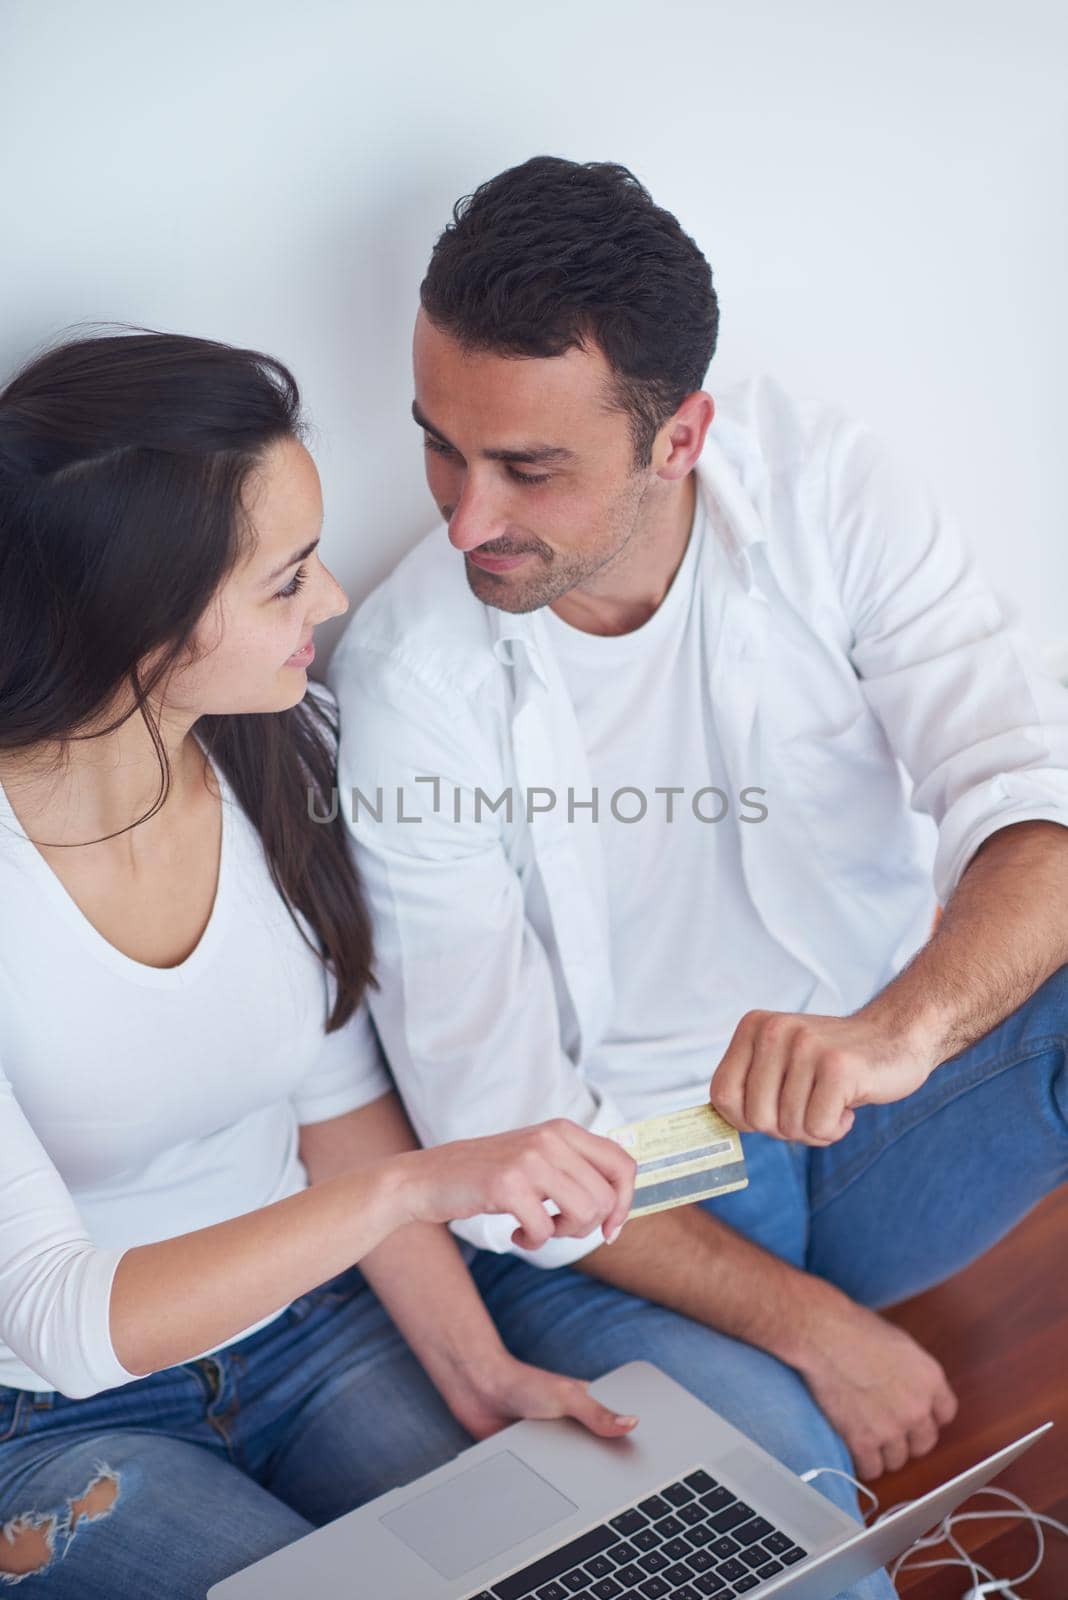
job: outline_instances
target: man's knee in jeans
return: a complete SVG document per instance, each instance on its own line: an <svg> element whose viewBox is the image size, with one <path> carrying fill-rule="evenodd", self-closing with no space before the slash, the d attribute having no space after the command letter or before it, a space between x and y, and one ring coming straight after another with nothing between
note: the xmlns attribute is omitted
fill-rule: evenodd
<svg viewBox="0 0 1068 1600"><path fill-rule="evenodd" d="M1062 1124L1068 1125L1068 963L1059 968L1013 1013L974 1047L980 1050L994 1046L999 1057L1002 1053L1000 1047L1003 1040L1005 1053L1019 1052L1025 1069L1031 1067L1043 1076L1043 1095L1048 1091L1052 1104Z"/></svg>
<svg viewBox="0 0 1068 1600"><path fill-rule="evenodd" d="M1054 971L999 1027L1016 1023L1024 1027L1028 1036L1033 1036L1036 1043L1060 1041L1062 1048L1068 1039L1068 963Z"/></svg>

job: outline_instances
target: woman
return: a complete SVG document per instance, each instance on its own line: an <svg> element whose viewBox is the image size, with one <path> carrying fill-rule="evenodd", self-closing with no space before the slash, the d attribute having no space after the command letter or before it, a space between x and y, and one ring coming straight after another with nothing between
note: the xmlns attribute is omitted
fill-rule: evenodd
<svg viewBox="0 0 1068 1600"><path fill-rule="evenodd" d="M380 1062L361 996L371 977L370 935L340 820L326 824L336 731L326 691L307 688L314 627L348 604L316 552L322 514L318 475L302 441L297 385L275 360L208 341L143 332L69 342L34 360L0 394L0 1518L0 1580L65 1600L203 1596L209 1585L374 1494L417 1475L517 1416L570 1414L607 1437L634 1426L599 1407L579 1384L514 1362L501 1345L443 1222L491 1210L516 1215L520 1244L621 1226L630 1202L633 1165L614 1145L566 1122L419 1151Z"/></svg>

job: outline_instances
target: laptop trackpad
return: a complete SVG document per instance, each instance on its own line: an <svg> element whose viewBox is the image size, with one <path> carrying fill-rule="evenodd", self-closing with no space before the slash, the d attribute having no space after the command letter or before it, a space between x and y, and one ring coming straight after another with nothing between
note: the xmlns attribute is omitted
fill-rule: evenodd
<svg viewBox="0 0 1068 1600"><path fill-rule="evenodd" d="M381 1523L446 1579L457 1578L575 1512L579 1508L510 1451L500 1451L381 1517Z"/></svg>

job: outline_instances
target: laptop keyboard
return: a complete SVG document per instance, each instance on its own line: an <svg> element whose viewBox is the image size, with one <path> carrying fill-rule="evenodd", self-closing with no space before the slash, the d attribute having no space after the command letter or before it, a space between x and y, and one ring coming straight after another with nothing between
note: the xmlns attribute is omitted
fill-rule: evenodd
<svg viewBox="0 0 1068 1600"><path fill-rule="evenodd" d="M470 1598L474 1600L644 1600L730 1600L758 1589L763 1581L806 1558L807 1551L700 1468L679 1479Z"/></svg>

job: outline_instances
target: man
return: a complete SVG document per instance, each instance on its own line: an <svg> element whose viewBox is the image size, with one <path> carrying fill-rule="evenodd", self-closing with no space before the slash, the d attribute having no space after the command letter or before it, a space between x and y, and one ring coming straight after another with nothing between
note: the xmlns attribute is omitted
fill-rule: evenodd
<svg viewBox="0 0 1068 1600"><path fill-rule="evenodd" d="M473 1269L508 1343L526 1358L588 1376L639 1354L660 1364L796 1468L856 1463L870 1478L930 1449L957 1405L939 1364L874 1310L939 1280L989 1245L1068 1172L1063 1045L1068 999L1068 696L1032 662L931 501L863 427L759 380L715 401L701 386L717 340L717 301L702 253L623 167L537 158L490 181L459 207L430 260L415 331L415 420L423 432L428 484L445 520L362 607L332 665L343 725L341 784L378 930L376 1026L417 1130L427 1143L564 1115L599 1132L707 1097L743 1129L750 1185L739 1193L630 1222L617 1240L553 1241L530 1257L488 1218L458 1229L476 1247Z"/></svg>

